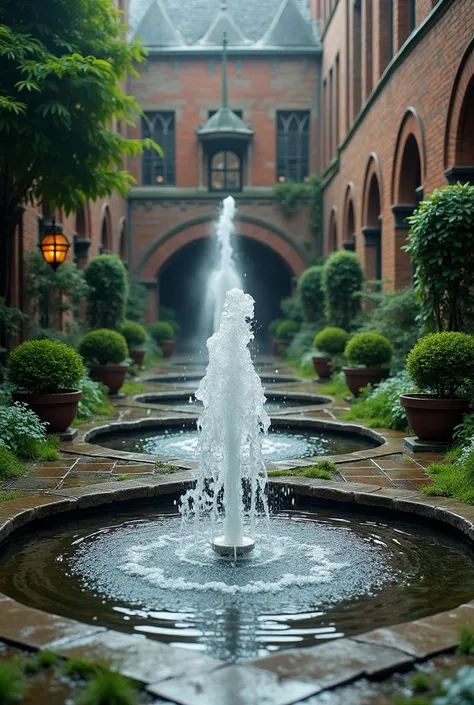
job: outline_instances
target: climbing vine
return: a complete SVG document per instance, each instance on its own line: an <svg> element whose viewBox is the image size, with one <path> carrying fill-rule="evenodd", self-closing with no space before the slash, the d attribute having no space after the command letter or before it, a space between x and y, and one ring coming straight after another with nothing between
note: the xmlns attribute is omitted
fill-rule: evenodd
<svg viewBox="0 0 474 705"><path fill-rule="evenodd" d="M309 216L309 225L316 241L316 248L318 253L322 253L322 187L320 178L316 176L312 176L306 183L297 183L290 180L275 185L273 191L275 197L280 206L285 217L290 218L296 213L298 200L306 200L308 204Z"/></svg>

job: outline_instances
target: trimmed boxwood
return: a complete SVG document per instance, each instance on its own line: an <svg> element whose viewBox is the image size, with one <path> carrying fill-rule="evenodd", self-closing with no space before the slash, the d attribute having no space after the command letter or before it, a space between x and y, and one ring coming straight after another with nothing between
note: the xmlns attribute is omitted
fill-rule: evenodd
<svg viewBox="0 0 474 705"><path fill-rule="evenodd" d="M125 361L128 355L128 350L125 338L119 332L106 329L100 329L87 333L82 339L79 346L79 351L88 365L119 365Z"/></svg>
<svg viewBox="0 0 474 705"><path fill-rule="evenodd" d="M362 288L364 276L360 260L356 253L345 251L339 251L332 254L326 261L323 268L322 285L326 318L328 324L348 330L356 317L361 312L361 302L360 293Z"/></svg>
<svg viewBox="0 0 474 705"><path fill-rule="evenodd" d="M335 327L327 327L317 334L314 340L313 345L317 350L330 356L335 355L341 355L344 351L350 337L348 333L341 328Z"/></svg>
<svg viewBox="0 0 474 705"><path fill-rule="evenodd" d="M392 357L393 347L389 340L380 334L367 332L368 333L359 333L353 336L346 346L344 353L348 360L349 365L353 367L363 366L369 368L379 368L389 363Z"/></svg>
<svg viewBox="0 0 474 705"><path fill-rule="evenodd" d="M474 377L474 337L468 334L456 332L444 332L432 334L420 340L409 353L407 359L407 370L416 388L434 394L437 398L444 399L451 398L471 388Z"/></svg>
<svg viewBox="0 0 474 705"><path fill-rule="evenodd" d="M298 282L298 290L303 310L305 321L311 323L324 323L324 298L322 286L323 270L323 266L312 266L304 271Z"/></svg>
<svg viewBox="0 0 474 705"><path fill-rule="evenodd" d="M84 270L84 277L88 286L86 314L90 329L100 329L107 328L118 330L124 321L128 292L128 283L127 272L123 263L117 255L109 254L107 255L98 255L91 260Z"/></svg>
<svg viewBox="0 0 474 705"><path fill-rule="evenodd" d="M295 321L285 320L280 323L277 329L276 335L277 339L284 340L292 340L299 331L301 327Z"/></svg>
<svg viewBox="0 0 474 705"><path fill-rule="evenodd" d="M167 340L173 340L175 337L173 328L169 322L163 321L158 321L149 326L149 332L153 339L158 343Z"/></svg>
<svg viewBox="0 0 474 705"><path fill-rule="evenodd" d="M127 321L120 327L120 332L127 342L128 350L136 350L145 344L147 339L147 333L144 327L138 323L133 321Z"/></svg>
<svg viewBox="0 0 474 705"><path fill-rule="evenodd" d="M7 369L9 381L19 390L33 394L49 394L77 388L85 372L82 358L78 352L64 343L44 339L25 342L12 351L9 356Z"/></svg>

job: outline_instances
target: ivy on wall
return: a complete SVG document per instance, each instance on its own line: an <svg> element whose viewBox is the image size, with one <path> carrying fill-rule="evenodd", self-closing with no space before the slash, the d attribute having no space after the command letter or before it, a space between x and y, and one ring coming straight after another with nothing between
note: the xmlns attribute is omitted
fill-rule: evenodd
<svg viewBox="0 0 474 705"><path fill-rule="evenodd" d="M279 204L284 215L288 219L294 216L297 211L299 201L303 200L307 201L309 213L309 225L315 240L317 253L322 254L322 185L319 177L314 176L304 183L297 183L290 180L275 185L273 191L275 198Z"/></svg>

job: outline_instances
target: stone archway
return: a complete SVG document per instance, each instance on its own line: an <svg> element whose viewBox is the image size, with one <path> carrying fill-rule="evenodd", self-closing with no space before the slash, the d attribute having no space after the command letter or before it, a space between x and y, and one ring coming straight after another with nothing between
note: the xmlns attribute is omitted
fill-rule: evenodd
<svg viewBox="0 0 474 705"><path fill-rule="evenodd" d="M112 224L111 217L110 209L108 205L104 204L101 210L100 244L100 251L103 253L113 252Z"/></svg>
<svg viewBox="0 0 474 705"><path fill-rule="evenodd" d="M329 223L328 236L328 254L338 251L338 240L337 217L337 210L334 206L331 211Z"/></svg>
<svg viewBox="0 0 474 705"><path fill-rule="evenodd" d="M354 204L355 201L353 184L352 183L347 186L344 202L343 217L343 241L342 243L343 249L350 251L355 251L356 247L356 226Z"/></svg>
<svg viewBox="0 0 474 705"><path fill-rule="evenodd" d="M445 136L445 173L449 184L453 184L458 181L474 183L474 132L473 128L474 120L474 40L468 47L461 62L454 84L449 107Z"/></svg>
<svg viewBox="0 0 474 705"><path fill-rule="evenodd" d="M364 237L364 254L363 259L366 278L370 280L382 280L382 195L383 191L381 174L379 161L376 155L372 154L369 160L364 181L362 208L362 233Z"/></svg>

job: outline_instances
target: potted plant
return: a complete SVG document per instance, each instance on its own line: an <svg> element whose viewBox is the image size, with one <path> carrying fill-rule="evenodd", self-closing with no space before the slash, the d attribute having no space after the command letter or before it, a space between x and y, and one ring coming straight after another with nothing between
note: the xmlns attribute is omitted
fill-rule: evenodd
<svg viewBox="0 0 474 705"><path fill-rule="evenodd" d="M126 340L129 355L133 362L141 368L143 366L145 357L145 351L143 347L147 339L147 333L144 327L139 323L131 321L127 321L120 327L120 332Z"/></svg>
<svg viewBox="0 0 474 705"><path fill-rule="evenodd" d="M276 352L275 345L276 335L278 327L283 321L285 319L279 319L279 318L271 321L267 328L269 340L272 346L272 351L274 355L279 354Z"/></svg>
<svg viewBox="0 0 474 705"><path fill-rule="evenodd" d="M119 332L107 329L100 329L87 333L81 340L79 350L89 368L90 377L95 381L99 381L106 385L112 394L117 394L124 383L128 367L126 360L128 353L126 340Z"/></svg>
<svg viewBox="0 0 474 705"><path fill-rule="evenodd" d="M344 353L348 361L348 366L343 368L347 386L355 397L359 396L360 390L370 385L375 385L389 376L389 368L383 366L390 364L393 348L389 340L380 334L368 332L357 333L347 344Z"/></svg>
<svg viewBox="0 0 474 705"><path fill-rule="evenodd" d="M276 338L273 343L274 348L274 352L277 356L281 356L282 354L287 348L300 329L300 325L294 321L288 320L283 320L278 326L276 332Z"/></svg>
<svg viewBox="0 0 474 705"><path fill-rule="evenodd" d="M161 348L165 358L169 358L173 354L176 344L174 331L170 323L163 321L157 321L149 327L149 332L154 340Z"/></svg>
<svg viewBox="0 0 474 705"><path fill-rule="evenodd" d="M17 388L13 393L14 400L26 403L37 415L41 420L49 424L48 432L64 432L74 420L79 402L82 398L82 391L76 389L85 373L82 357L71 347L63 343L43 339L25 342L11 352L8 361L8 380Z"/></svg>
<svg viewBox="0 0 474 705"><path fill-rule="evenodd" d="M407 356L407 370L416 388L425 393L417 394L404 394L400 396L401 403L405 409L409 425L420 440L448 442L452 440L455 427L461 423L463 414L469 409L469 400L461 396L472 389L474 374L474 336L456 332L433 333L420 340Z"/></svg>
<svg viewBox="0 0 474 705"><path fill-rule="evenodd" d="M317 352L312 359L315 371L321 380L328 380L331 374L331 367L332 357L336 355L342 355L350 337L348 333L341 328L335 327L327 327L317 334L314 340L313 345Z"/></svg>

